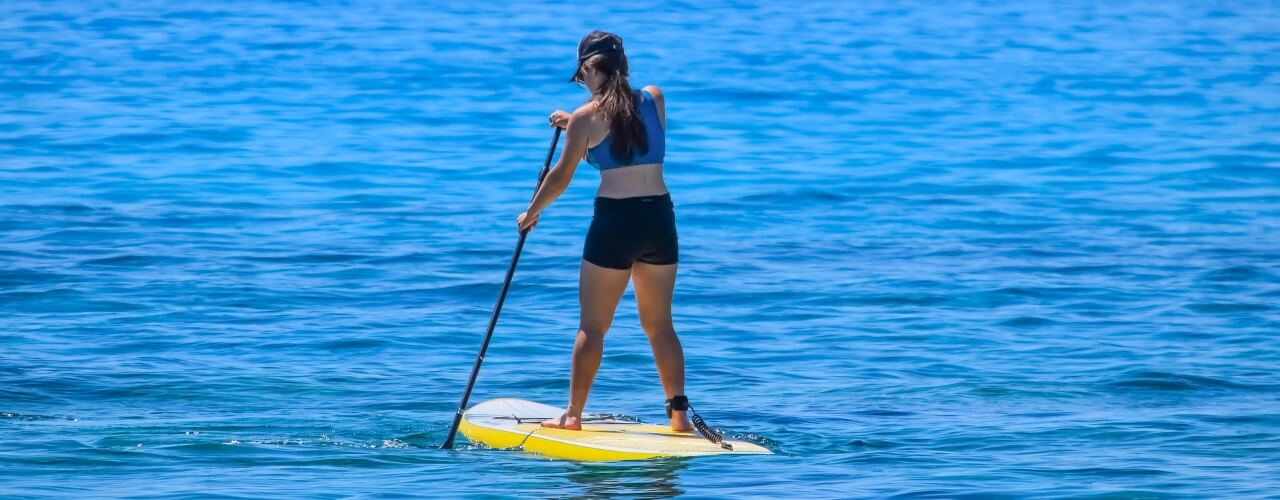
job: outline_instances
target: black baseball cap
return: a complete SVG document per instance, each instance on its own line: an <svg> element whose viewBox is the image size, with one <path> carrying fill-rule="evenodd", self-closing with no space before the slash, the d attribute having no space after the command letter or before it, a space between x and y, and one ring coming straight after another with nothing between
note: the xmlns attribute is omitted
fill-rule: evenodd
<svg viewBox="0 0 1280 500"><path fill-rule="evenodd" d="M578 58L577 68L569 80L571 82L579 82L579 76L582 70L582 67L586 60L596 55L612 52L620 52L622 49L622 39L616 35L600 31L594 31L584 37L579 43L577 52Z"/></svg>

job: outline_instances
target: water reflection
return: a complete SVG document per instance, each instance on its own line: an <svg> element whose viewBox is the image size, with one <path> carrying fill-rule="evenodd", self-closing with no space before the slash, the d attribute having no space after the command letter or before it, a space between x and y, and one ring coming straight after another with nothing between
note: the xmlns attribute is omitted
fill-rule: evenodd
<svg viewBox="0 0 1280 500"><path fill-rule="evenodd" d="M655 461L637 461L602 463L576 463L567 475L572 481L583 486L582 491L573 498L628 497L654 498L676 496L686 493L678 484L678 473L688 467L688 459L666 459Z"/></svg>

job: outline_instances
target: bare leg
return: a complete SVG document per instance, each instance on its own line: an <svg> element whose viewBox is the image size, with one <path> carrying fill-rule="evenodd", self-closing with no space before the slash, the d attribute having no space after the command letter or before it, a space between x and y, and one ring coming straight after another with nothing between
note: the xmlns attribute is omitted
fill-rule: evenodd
<svg viewBox="0 0 1280 500"><path fill-rule="evenodd" d="M641 324L649 340L667 399L684 394L684 358L681 344L674 329L671 313L672 298L677 265L657 265L635 262L632 275ZM673 411L671 419L672 430L685 431L692 429L685 411Z"/></svg>
<svg viewBox="0 0 1280 500"><path fill-rule="evenodd" d="M574 345L570 378L570 401L565 414L558 418L542 422L541 426L581 430L581 416L592 384L600 365L603 352L603 338L611 324L617 306L631 275L631 271L600 267L583 260L581 264L579 292L580 310L580 325Z"/></svg>

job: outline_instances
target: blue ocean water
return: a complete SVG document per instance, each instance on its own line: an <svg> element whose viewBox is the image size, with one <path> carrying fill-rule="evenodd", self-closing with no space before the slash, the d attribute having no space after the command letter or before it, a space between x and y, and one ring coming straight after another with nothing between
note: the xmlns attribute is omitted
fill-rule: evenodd
<svg viewBox="0 0 1280 500"><path fill-rule="evenodd" d="M601 2L89 2L10 0L0 3L0 496L186 497L621 496L962 497L1269 497L1280 490L1280 6L1272 2ZM546 460L470 446L439 451L516 238L514 218L526 204L551 135L544 116L583 101L585 92L567 83L578 37L597 27L625 37L635 84L661 84L668 97L667 180L675 200L683 253L674 307L696 408L727 434L769 445L778 455L595 465ZM598 174L586 166L532 234L472 401L513 396L560 404L565 399L576 304L577 266ZM606 356L588 407L661 422L663 394L629 292L606 342Z"/></svg>

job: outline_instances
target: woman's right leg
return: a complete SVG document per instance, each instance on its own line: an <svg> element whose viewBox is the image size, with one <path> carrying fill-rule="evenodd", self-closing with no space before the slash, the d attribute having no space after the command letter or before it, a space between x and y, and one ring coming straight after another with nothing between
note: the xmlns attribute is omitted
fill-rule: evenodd
<svg viewBox="0 0 1280 500"><path fill-rule="evenodd" d="M667 400L685 393L685 371L683 351L672 322L672 300L677 264L658 265L637 261L633 268L632 278L641 324L649 340ZM677 431L686 431L692 428L688 420L686 411L672 411L671 428Z"/></svg>
<svg viewBox="0 0 1280 500"><path fill-rule="evenodd" d="M570 402L565 414L559 418L542 422L542 426L572 429L581 429L581 416L592 384L600 365L603 352L603 338L611 324L617 306L631 276L631 269L615 269L598 266L582 260L580 273L579 296L581 312L579 329L575 341L570 378Z"/></svg>

